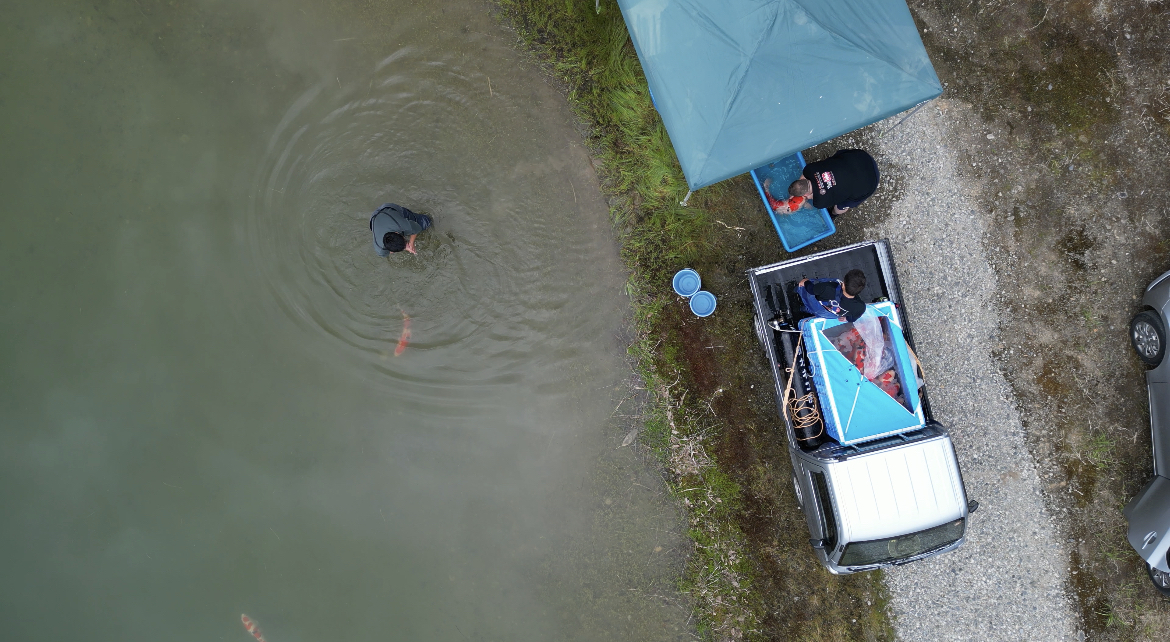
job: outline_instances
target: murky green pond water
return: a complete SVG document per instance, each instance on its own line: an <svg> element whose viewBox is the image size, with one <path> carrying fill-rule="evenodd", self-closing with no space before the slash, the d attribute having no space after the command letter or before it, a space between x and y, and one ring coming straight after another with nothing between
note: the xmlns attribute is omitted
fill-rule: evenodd
<svg viewBox="0 0 1170 642"><path fill-rule="evenodd" d="M479 2L335 2L104 0L9 1L0 22L0 367L0 626L9 640L249 640L239 614L256 619L269 642L328 640L644 640L685 638L690 607L674 598L673 582L686 550L679 523L654 473L622 441L630 382L622 343L623 278L595 178L565 103L513 49L513 41ZM389 200L434 215L437 225L419 238L419 256L376 257L366 223L373 209ZM412 340L402 356L393 356L405 314L411 317Z"/></svg>

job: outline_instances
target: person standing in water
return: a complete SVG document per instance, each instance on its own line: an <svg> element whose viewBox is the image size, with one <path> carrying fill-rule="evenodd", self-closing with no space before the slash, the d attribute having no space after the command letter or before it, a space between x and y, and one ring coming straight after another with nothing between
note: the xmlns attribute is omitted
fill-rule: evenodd
<svg viewBox="0 0 1170 642"><path fill-rule="evenodd" d="M431 227L434 222L430 216L423 214L417 214L402 206L391 203L386 203L376 210L370 218L369 228L372 232L375 252L384 257L404 250L417 255L414 245L417 234Z"/></svg>

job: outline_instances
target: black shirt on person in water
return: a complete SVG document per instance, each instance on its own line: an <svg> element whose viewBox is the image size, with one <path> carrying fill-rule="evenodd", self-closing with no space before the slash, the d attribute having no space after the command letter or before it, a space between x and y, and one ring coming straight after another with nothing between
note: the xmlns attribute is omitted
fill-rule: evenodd
<svg viewBox="0 0 1170 642"><path fill-rule="evenodd" d="M808 164L801 173L813 183L812 203L817 208L827 209L833 206L855 208L876 191L880 178L876 163L866 151L854 149L840 150L830 158Z"/></svg>

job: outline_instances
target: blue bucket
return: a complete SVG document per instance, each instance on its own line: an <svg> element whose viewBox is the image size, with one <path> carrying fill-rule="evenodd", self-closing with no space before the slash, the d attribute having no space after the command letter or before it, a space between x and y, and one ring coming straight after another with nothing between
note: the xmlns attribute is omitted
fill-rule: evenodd
<svg viewBox="0 0 1170 642"><path fill-rule="evenodd" d="M693 312L699 317L705 317L711 315L714 311L716 307L716 297L711 293L707 291L699 291L690 298L690 306Z"/></svg>
<svg viewBox="0 0 1170 642"><path fill-rule="evenodd" d="M681 270L674 275L672 282L673 289L679 295L683 297L690 297L700 291L701 281L699 274L693 269L687 268Z"/></svg>

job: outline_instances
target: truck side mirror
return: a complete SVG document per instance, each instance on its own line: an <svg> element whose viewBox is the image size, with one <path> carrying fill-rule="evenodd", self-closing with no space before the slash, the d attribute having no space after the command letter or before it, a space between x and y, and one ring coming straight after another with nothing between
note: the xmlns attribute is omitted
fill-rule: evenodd
<svg viewBox="0 0 1170 642"><path fill-rule="evenodd" d="M968 500L968 512L973 513L977 511L979 507L979 502L974 500Z"/></svg>
<svg viewBox="0 0 1170 642"><path fill-rule="evenodd" d="M815 549L820 550L824 549L826 543L824 539L809 538L811 539L809 541L811 546Z"/></svg>

